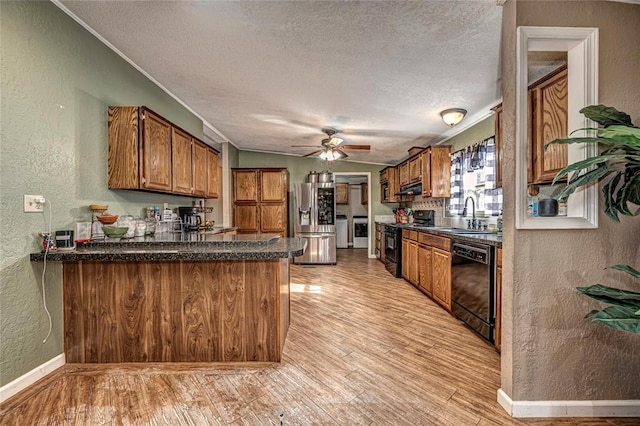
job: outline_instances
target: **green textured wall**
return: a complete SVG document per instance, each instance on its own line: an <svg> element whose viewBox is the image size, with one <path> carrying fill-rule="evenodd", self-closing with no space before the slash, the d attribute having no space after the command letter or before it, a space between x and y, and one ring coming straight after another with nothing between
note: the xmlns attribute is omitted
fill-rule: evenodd
<svg viewBox="0 0 640 426"><path fill-rule="evenodd" d="M379 172L386 166L371 164L359 163L344 161L335 161L327 166L327 162L314 158L306 158L295 156L261 153L263 152L239 151L239 167L286 167L289 171L290 183L289 187L290 193L289 223L290 231L290 236L293 236L293 221L292 217L293 211L293 185L296 183L306 182L306 174L313 170L320 171L328 169L333 172L371 172L371 191L372 215L386 215L393 214L391 208L384 204L380 203L380 189ZM369 235L372 241L371 248L375 250L373 235Z"/></svg>
<svg viewBox="0 0 640 426"><path fill-rule="evenodd" d="M495 135L495 117L492 113L492 115L475 124L467 129L447 140L443 145L452 145L452 153L466 147L482 141L485 139Z"/></svg>
<svg viewBox="0 0 640 426"><path fill-rule="evenodd" d="M37 231L48 230L73 229L74 222L91 219L87 205L98 202L110 204L109 211L116 214L129 212L137 216L143 206L168 202L171 206L191 204L192 199L133 191L111 191L107 189L107 109L109 105L145 105L197 136L202 138L202 122L82 28L50 2L0 1L1 94L0 188L2 200L0 211L0 386L4 385L63 352L61 276L60 265L48 264L45 286L48 305L53 317L53 334L46 343L42 343L48 329L48 321L42 306L42 291L40 283L42 265L29 262L29 253L39 250ZM51 203L46 205L45 213L23 213L23 194L43 194ZM48 221L50 207L53 213L51 226Z"/></svg>

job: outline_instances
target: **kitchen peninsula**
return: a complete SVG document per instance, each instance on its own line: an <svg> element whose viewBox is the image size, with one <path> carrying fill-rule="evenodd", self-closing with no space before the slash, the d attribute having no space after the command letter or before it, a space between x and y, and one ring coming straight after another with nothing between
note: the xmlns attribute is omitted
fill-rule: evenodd
<svg viewBox="0 0 640 426"><path fill-rule="evenodd" d="M66 363L167 362L279 362L289 324L289 265L292 258L303 254L305 241L295 238L282 238L275 234L186 236L131 241L80 244L74 251L46 253L46 261L63 262L64 338ZM33 253L30 257L33 262L45 261L45 253Z"/></svg>

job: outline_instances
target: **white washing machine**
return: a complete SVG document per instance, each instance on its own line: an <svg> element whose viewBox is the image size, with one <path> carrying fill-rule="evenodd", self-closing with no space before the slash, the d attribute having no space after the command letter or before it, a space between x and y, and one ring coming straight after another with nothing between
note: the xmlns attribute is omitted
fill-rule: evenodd
<svg viewBox="0 0 640 426"><path fill-rule="evenodd" d="M369 239L368 234L368 216L354 216L352 220L353 232L353 248L367 248Z"/></svg>
<svg viewBox="0 0 640 426"><path fill-rule="evenodd" d="M348 248L348 220L346 215L337 215L336 220L336 248Z"/></svg>

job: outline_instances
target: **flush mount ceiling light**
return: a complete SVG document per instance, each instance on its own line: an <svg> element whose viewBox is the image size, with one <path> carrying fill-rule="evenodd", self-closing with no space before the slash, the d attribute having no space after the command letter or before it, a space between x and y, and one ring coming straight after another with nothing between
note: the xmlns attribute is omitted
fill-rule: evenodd
<svg viewBox="0 0 640 426"><path fill-rule="evenodd" d="M467 112L465 109L457 108L448 109L444 110L440 113L442 119L448 126L452 127L459 123L465 116Z"/></svg>

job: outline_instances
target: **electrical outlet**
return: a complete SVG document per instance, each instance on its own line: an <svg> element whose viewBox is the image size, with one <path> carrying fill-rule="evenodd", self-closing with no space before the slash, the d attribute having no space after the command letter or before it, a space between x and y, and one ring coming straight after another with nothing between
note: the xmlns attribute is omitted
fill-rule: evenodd
<svg viewBox="0 0 640 426"><path fill-rule="evenodd" d="M44 211L44 197L41 195L24 195L24 212L34 212L39 213Z"/></svg>

